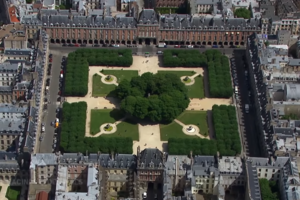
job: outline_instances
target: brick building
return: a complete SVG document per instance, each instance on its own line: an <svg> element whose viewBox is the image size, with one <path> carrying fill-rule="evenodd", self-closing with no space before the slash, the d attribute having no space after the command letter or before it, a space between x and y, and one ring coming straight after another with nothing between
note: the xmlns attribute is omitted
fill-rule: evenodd
<svg viewBox="0 0 300 200"><path fill-rule="evenodd" d="M142 151L140 151L140 147L138 147L137 152L137 177L139 182L139 186L146 189L149 183L155 187L161 187L163 182L164 170L164 165L166 161L166 154L162 152L157 149L151 149L149 148Z"/></svg>
<svg viewBox="0 0 300 200"><path fill-rule="evenodd" d="M97 15L85 12L46 10L41 10L35 20L28 19L24 18L22 22L30 25L34 23L43 28L48 34L52 43L65 43L110 44L157 44L160 42L164 42L169 45L182 44L215 45L244 45L248 36L255 32L260 33L260 19L254 18L247 20L240 18L218 18L210 16L199 16L195 17L190 15L171 14L167 15L159 15L152 9L143 9L137 17L135 9L131 9L127 16L121 15L116 15L115 17L109 16L109 12L104 8L102 13Z"/></svg>

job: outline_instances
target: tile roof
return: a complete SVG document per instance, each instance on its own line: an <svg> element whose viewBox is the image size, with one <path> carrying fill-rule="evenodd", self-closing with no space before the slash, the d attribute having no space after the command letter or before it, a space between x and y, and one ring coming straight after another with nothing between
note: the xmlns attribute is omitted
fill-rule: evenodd
<svg viewBox="0 0 300 200"><path fill-rule="evenodd" d="M20 22L18 18L17 17L16 12L17 10L15 6L11 6L10 8L9 6L9 13L10 19L12 23L16 23Z"/></svg>

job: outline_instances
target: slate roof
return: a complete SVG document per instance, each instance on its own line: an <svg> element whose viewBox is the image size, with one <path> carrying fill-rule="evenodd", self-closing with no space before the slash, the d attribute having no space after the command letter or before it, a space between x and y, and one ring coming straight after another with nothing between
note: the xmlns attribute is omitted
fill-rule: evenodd
<svg viewBox="0 0 300 200"><path fill-rule="evenodd" d="M161 28L187 29L208 30L222 30L226 31L235 30L240 30L242 31L251 28L259 29L260 27L260 20L252 18L253 19L234 18L224 19L220 18L208 17L194 17L190 15L175 14L172 14L168 15L162 15L161 17L160 24Z"/></svg>
<svg viewBox="0 0 300 200"><path fill-rule="evenodd" d="M31 55L32 51L31 50L21 49L5 49L4 54L8 56L27 56Z"/></svg>
<svg viewBox="0 0 300 200"><path fill-rule="evenodd" d="M146 148L148 149L144 149L138 156L138 159L140 163L140 166L137 167L144 168L149 168L156 169L158 168L163 169L164 165L163 164L163 154L160 150L152 148Z"/></svg>
<svg viewBox="0 0 300 200"><path fill-rule="evenodd" d="M6 169L6 168L10 169L14 169L18 170L19 169L19 165L16 159L17 155L16 153L8 152L0 152L0 168L2 169Z"/></svg>
<svg viewBox="0 0 300 200"><path fill-rule="evenodd" d="M57 160L58 160L56 155L52 153L39 153L32 155L31 159L30 168L30 169L34 169L37 167L35 166L39 166L56 165L57 164Z"/></svg>
<svg viewBox="0 0 300 200"><path fill-rule="evenodd" d="M158 17L156 12L152 9L144 9L140 12L139 19L139 24L158 24Z"/></svg>
<svg viewBox="0 0 300 200"><path fill-rule="evenodd" d="M261 194L260 190L259 183L257 175L257 168L252 165L251 161L248 160L246 163L247 174L248 178L248 182L249 192L251 196L250 197L251 199L256 200L261 200Z"/></svg>
<svg viewBox="0 0 300 200"><path fill-rule="evenodd" d="M194 176L197 176L208 175L212 172L214 172L215 176L218 176L219 174L218 165L217 161L214 156L195 156L194 159L194 163L192 167L193 172Z"/></svg>
<svg viewBox="0 0 300 200"><path fill-rule="evenodd" d="M71 19L70 20L69 16L63 15L56 15L52 16L42 16L41 21L42 19L43 26L53 26L57 25L68 26L85 27L85 26L89 27L116 28L135 28L136 26L136 20L132 17L116 17L116 18L109 16L104 17L94 16L75 16Z"/></svg>
<svg viewBox="0 0 300 200"><path fill-rule="evenodd" d="M4 72L7 73L17 73L18 67L19 65L16 63L4 62L6 63L1 63L0 66L0 73Z"/></svg>
<svg viewBox="0 0 300 200"><path fill-rule="evenodd" d="M135 169L136 167L136 156L128 154L117 154L113 156L113 157L108 154L101 154L99 158L100 165L105 168L109 168L126 169Z"/></svg>

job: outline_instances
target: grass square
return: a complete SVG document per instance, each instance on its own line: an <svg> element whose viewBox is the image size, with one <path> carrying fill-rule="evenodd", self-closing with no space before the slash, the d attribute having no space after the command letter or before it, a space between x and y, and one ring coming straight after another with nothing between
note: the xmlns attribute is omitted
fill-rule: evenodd
<svg viewBox="0 0 300 200"><path fill-rule="evenodd" d="M128 119L126 119L126 120L117 125L117 131L115 133L111 134L104 134L100 136L103 137L129 137L133 139L138 141L139 139L139 134L138 127L137 123L132 120Z"/></svg>
<svg viewBox="0 0 300 200"><path fill-rule="evenodd" d="M188 94L190 98L204 98L205 96L204 92L204 88L203 77L202 76L198 76L194 78L195 82L193 85L187 86L186 86L188 90Z"/></svg>
<svg viewBox="0 0 300 200"><path fill-rule="evenodd" d="M100 71L102 73L106 75L112 75L116 77L117 77L117 82L119 83L124 79L128 80L129 81L134 77L138 76L138 71L136 70L108 70L104 69Z"/></svg>
<svg viewBox="0 0 300 200"><path fill-rule="evenodd" d="M121 111L117 109L112 110L110 109L92 109L91 112L90 133L92 135L94 135L100 132L100 127L102 124L109 123L114 123L124 117L124 113ZM109 134L104 134L100 136L102 137L130 137L134 140L139 140L138 126L137 123L129 119L126 119L126 120L122 122L117 125L117 130L115 133Z"/></svg>
<svg viewBox="0 0 300 200"><path fill-rule="evenodd" d="M90 130L90 134L93 135L94 135L100 132L100 126L105 123L113 123L123 118L124 116L124 115L120 110L114 109L115 110L107 109L92 109L91 112Z"/></svg>
<svg viewBox="0 0 300 200"><path fill-rule="evenodd" d="M198 76L194 78L195 82L193 85L187 86L186 86L188 90L188 94L189 98L203 98L205 97L204 92L204 87L203 78L202 76ZM160 70L162 71L158 71L158 73L169 73L176 74L179 78L183 76L192 76L197 73L193 71L174 71Z"/></svg>
<svg viewBox="0 0 300 200"><path fill-rule="evenodd" d="M111 84L106 84L101 81L101 76L97 74L96 74L94 75L93 76L92 96L95 97L103 97L108 95L111 91L115 90L116 86L117 85Z"/></svg>
<svg viewBox="0 0 300 200"><path fill-rule="evenodd" d="M196 136L191 136L187 135L182 132L182 126L175 122L171 122L170 124L160 124L160 133L161 141L168 141L169 138L200 138Z"/></svg>
<svg viewBox="0 0 300 200"><path fill-rule="evenodd" d="M198 127L200 130L200 134L204 136L207 136L209 131L208 129L207 120L207 112L205 111L184 111L177 119L183 123L187 125L192 124L198 126Z"/></svg>
<svg viewBox="0 0 300 200"><path fill-rule="evenodd" d="M19 198L20 193L21 191L21 187L13 186L9 186L7 189L5 197L9 200L18 200Z"/></svg>

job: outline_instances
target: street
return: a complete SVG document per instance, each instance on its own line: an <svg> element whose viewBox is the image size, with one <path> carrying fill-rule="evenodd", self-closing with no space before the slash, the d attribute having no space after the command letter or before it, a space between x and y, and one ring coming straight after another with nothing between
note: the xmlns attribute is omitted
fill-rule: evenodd
<svg viewBox="0 0 300 200"><path fill-rule="evenodd" d="M55 54L54 56L53 54L53 60L52 64L51 75L44 78L50 78L50 85L48 94L46 98L48 99L48 105L47 109L42 113L46 116L44 116L44 121L41 122L45 124L45 133L43 133L44 137L44 138L40 143L39 153L48 153L53 152L53 148L54 132L55 129L54 126L51 126L51 122L56 120L56 110L59 106L59 102L57 102L59 83L59 79L62 56L64 55Z"/></svg>
<svg viewBox="0 0 300 200"><path fill-rule="evenodd" d="M158 51L164 51L168 49L188 50L197 50L202 53L203 52L212 48L208 46L207 48L175 48L174 45L170 45L166 47L168 48L158 48L154 46L146 45L142 46L140 45L137 47L132 48L132 47L121 46L117 48L115 47L97 47L89 46L89 45L85 47L75 47L63 46L60 44L50 44L51 51L52 50L58 50L64 52L69 52L67 53L74 51L79 48L100 49L98 48L105 49L131 49L133 54L142 55L143 55L147 52L152 55L156 55ZM230 55L235 51L239 52L245 50L242 48L237 49L233 48L214 48L217 50L221 51L223 54Z"/></svg>
<svg viewBox="0 0 300 200"><path fill-rule="evenodd" d="M1 22L5 24L9 24L10 22L9 16L7 3L6 0L0 0L0 22Z"/></svg>
<svg viewBox="0 0 300 200"><path fill-rule="evenodd" d="M237 76L237 80L238 94L236 99L237 101L237 109L238 115L237 117L240 124L241 129L241 138L244 146L245 152L247 156L255 157L259 157L261 156L256 128L255 119L255 109L251 108L254 104L251 98L251 93L249 93L250 87L249 89L250 84L248 83L248 79L246 73L247 69L244 64L243 56L245 53L245 51L234 51L234 54L232 62L235 66ZM250 106L249 113L246 113L245 108L246 103Z"/></svg>

